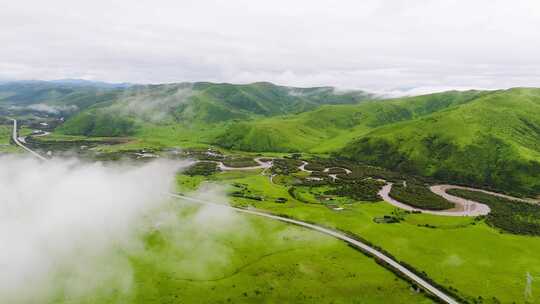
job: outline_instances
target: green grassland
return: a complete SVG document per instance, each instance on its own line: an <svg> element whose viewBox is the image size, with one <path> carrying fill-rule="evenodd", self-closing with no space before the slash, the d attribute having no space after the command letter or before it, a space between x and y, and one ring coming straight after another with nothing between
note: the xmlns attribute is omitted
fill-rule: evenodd
<svg viewBox="0 0 540 304"><path fill-rule="evenodd" d="M447 193L483 203L489 206L491 211L487 216L487 223L511 233L540 236L540 206L535 204L511 200L504 198L494 196L480 192L471 191L459 189L451 189Z"/></svg>
<svg viewBox="0 0 540 304"><path fill-rule="evenodd" d="M215 141L219 144L239 150L256 151L281 151L285 152L298 151L309 151L317 153L325 153L338 150L355 138L363 135L378 127L427 115L451 107L466 103L486 93L477 91L468 91L466 92L449 92L422 96L411 98L402 98L384 101L363 102L357 105L326 105L312 111L289 116L269 118L230 126L223 135Z"/></svg>
<svg viewBox="0 0 540 304"><path fill-rule="evenodd" d="M144 250L135 253L126 253L133 271L133 284L127 292L116 293L105 287L88 296L74 298L58 292L53 303L275 303L404 303L432 303L421 293L414 292L407 283L359 252L332 238L301 228L249 215L234 215L233 227L228 219L228 223L209 223L191 224L193 211L182 209L177 214L176 223L149 232L144 235Z"/></svg>
<svg viewBox="0 0 540 304"><path fill-rule="evenodd" d="M201 83L182 83L176 84L145 86L137 86L127 89L120 95L110 100L96 103L87 109L68 120L59 131L67 134L97 136L120 136L133 135L139 127L137 123L151 123L157 125L179 124L183 127L206 124L219 124L227 121L242 120L294 113L298 113L314 109L323 104L353 104L372 96L360 91L354 91L346 93L335 93L333 88L297 88L277 86L269 83L257 83L245 85Z"/></svg>
<svg viewBox="0 0 540 304"><path fill-rule="evenodd" d="M19 147L14 145L10 143L10 141L12 134L12 130L13 130L11 125L0 125L0 153L13 153L20 152L20 151Z"/></svg>
<svg viewBox="0 0 540 304"><path fill-rule="evenodd" d="M111 152L136 149L199 148L215 145L241 156L263 152L265 156L291 152L328 157L356 164L363 163L388 168L405 175L416 174L455 184L464 184L522 195L538 195L540 191L540 89L515 89L496 91L449 92L388 100L366 101L363 93L336 94L329 88L304 89L281 87L265 83L242 85L196 83L136 87L124 90L107 90L107 98L81 103L81 110L50 136L39 139L46 141L73 141L114 137L127 139L120 144L100 146L99 151ZM297 171L298 160L287 160L292 166L276 162L270 172L277 173L272 182L259 171L239 171L218 173L204 177L196 174L177 176L181 191L192 191L206 181L230 185L235 206L248 206L320 224L356 234L389 252L398 259L425 273L433 280L472 302L489 303L540 303L538 298L525 298L526 274L540 277L540 239L536 236L517 235L495 229L490 218L447 217L406 213L373 198L375 182L338 189L326 186L292 184L309 174ZM261 236L238 239L235 234L217 234L217 241L231 248L230 263L222 263L205 277L183 266L182 258L191 258L175 235L183 231L167 231L147 236L147 246L143 254L130 256L136 277L134 289L119 302L175 302L178 297L190 303L202 298L215 302L286 302L291 301L349 303L352 298L361 303L426 301L419 295L410 293L406 284L358 253L340 243L305 231L260 219L250 219L251 227ZM105 291L87 299L89 303L118 302ZM347 274L355 258L366 272L360 277ZM303 236L290 243L277 236L285 229ZM538 226L537 219L518 212L515 219ZM4 102L16 102L21 95L4 95ZM60 92L48 92L47 98L64 100ZM533 281L533 296L540 287L540 281ZM377 221L386 217L398 220L392 223ZM366 201L356 201L357 195L366 195ZM9 138L11 130L6 126L5 135ZM190 243L199 252L206 250ZM417 190L415 197L426 193ZM511 211L505 209L502 219Z"/></svg>
<svg viewBox="0 0 540 304"><path fill-rule="evenodd" d="M448 217L420 214L408 214L396 211L393 206L381 202L377 203L359 202L353 203L345 202L341 205L345 210L337 211L322 204L312 204L299 202L289 195L287 186L270 183L268 177L254 172L225 172L209 178L214 182L229 184L240 184L247 188L252 195L263 197L263 202L244 198L235 198L235 203L240 206L250 205L260 209L324 225L353 233L385 249L399 260L411 265L447 288L457 289L459 294L471 301L480 297L487 303L511 303L537 303L538 299L524 299L525 279L526 273L540 274L540 260L535 257L540 248L540 239L536 237L522 236L503 233L480 221L465 217ZM404 219L400 223L386 224L378 224L373 219L397 214ZM288 198L287 203L276 203L275 199L282 197ZM540 283L534 282L533 289L540 288ZM184 176L180 184L188 184Z"/></svg>
<svg viewBox="0 0 540 304"><path fill-rule="evenodd" d="M340 154L355 159L401 171L431 176L449 181L494 188L517 194L522 193L533 195L540 192L540 89L513 89L484 95L466 104L425 117L392 125L384 126L349 144Z"/></svg>
<svg viewBox="0 0 540 304"><path fill-rule="evenodd" d="M4 125L0 125L0 144L5 145L10 143L10 139L12 134L12 130L13 130L11 126Z"/></svg>

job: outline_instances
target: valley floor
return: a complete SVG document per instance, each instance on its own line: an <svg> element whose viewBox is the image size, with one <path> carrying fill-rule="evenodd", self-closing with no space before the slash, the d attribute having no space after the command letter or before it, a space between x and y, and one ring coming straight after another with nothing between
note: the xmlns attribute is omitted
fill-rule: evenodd
<svg viewBox="0 0 540 304"><path fill-rule="evenodd" d="M131 302L135 303L194 302L231 303L289 302L318 303L431 303L424 293L417 293L410 285L362 254L338 241L300 228L242 215L234 215L242 228L195 231L193 226L175 226L146 232L143 236L145 247L143 251L125 252L134 270L132 286L126 293L103 286L91 295L75 296L62 289L62 280L53 296L54 303L106 303ZM411 266L444 287L472 303L540 303L540 297L535 297L540 281L526 278L540 278L539 237L509 234L488 225L482 217L451 217L405 212L385 202L372 202L344 197L335 197L328 201L317 199L322 193L318 187L301 186L291 194L294 178L305 178L308 174L302 171L289 174L272 174L267 167L250 170L228 170L199 174L179 174L177 178L179 192L192 193L205 184L216 184L228 187L233 206L254 208L325 226L356 235L385 250L398 260ZM177 222L192 221L193 208L175 205L171 210L177 216ZM106 153L118 153L114 148ZM242 153L242 157L254 155Z"/></svg>

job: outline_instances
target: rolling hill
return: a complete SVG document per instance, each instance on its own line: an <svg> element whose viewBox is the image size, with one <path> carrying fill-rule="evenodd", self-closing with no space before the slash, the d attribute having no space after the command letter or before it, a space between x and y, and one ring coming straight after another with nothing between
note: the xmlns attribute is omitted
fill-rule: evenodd
<svg viewBox="0 0 540 304"><path fill-rule="evenodd" d="M56 106L57 108L76 107L76 110L82 110L94 104L109 100L115 99L123 89L114 85L107 86L103 84L83 81L72 81L27 81L11 82L0 84L0 106L10 106L27 107L39 104L44 104L52 107Z"/></svg>
<svg viewBox="0 0 540 304"><path fill-rule="evenodd" d="M258 152L302 152L331 155L448 181L492 188L518 194L540 194L540 89L522 88L493 91L456 91L375 101L374 96L361 91L339 92L330 87L308 88L296 88L279 86L264 82L242 85L208 83L204 82L154 85L137 85L124 87L85 86L81 84L30 82L26 83L0 85L0 104L31 105L37 103L68 106L74 105L79 109L55 132L70 135L103 136L131 136L141 139L144 144L160 146L182 146L193 144L217 145L227 149Z"/></svg>
<svg viewBox="0 0 540 304"><path fill-rule="evenodd" d="M366 102L356 105L329 105L304 113L233 124L214 140L216 144L232 149L263 152L267 151L292 152L332 153L333 155L414 174L434 177L438 179L493 188L513 193L534 195L540 193L540 89L517 88L498 91L483 91L449 92L379 101Z"/></svg>
<svg viewBox="0 0 540 304"><path fill-rule="evenodd" d="M242 121L293 113L299 113L315 109L323 104L355 104L372 96L362 91L340 92L335 92L333 88L328 87L312 88L298 88L278 86L268 83L257 83L244 85L201 83L189 83L137 86L130 87L119 93L115 92L114 98L96 103L66 122L59 131L67 134L80 135L108 135L101 132L94 132L90 126L95 125L97 120L104 121L108 120L113 124L125 124L126 119L151 127L147 124L160 126L167 125L182 125L187 128L203 125L220 124L234 120ZM132 135L134 128L129 128L124 132L107 134L111 136ZM110 119L111 112L116 118Z"/></svg>
<svg viewBox="0 0 540 304"><path fill-rule="evenodd" d="M485 94L465 104L416 119L380 127L351 142L336 154L353 159L407 172L436 177L443 180L451 180L469 184L492 187L511 192L533 194L540 194L540 89L528 89L520 88Z"/></svg>
<svg viewBox="0 0 540 304"><path fill-rule="evenodd" d="M315 153L325 153L339 150L354 139L382 126L402 121L412 120L439 111L466 103L487 93L478 91L459 92L455 91L408 98L403 98L381 101L370 101L355 105L326 105L315 110L295 115L284 116L246 122L240 122L232 125L215 140L217 144L232 149L261 152L266 151L289 152L309 151Z"/></svg>

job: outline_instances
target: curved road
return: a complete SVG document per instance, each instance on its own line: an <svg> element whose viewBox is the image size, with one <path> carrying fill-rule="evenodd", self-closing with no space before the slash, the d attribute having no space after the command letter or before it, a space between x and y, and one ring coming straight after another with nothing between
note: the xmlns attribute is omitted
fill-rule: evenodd
<svg viewBox="0 0 540 304"><path fill-rule="evenodd" d="M272 161L265 162L261 161L261 158L257 158L253 159L260 165L255 166L243 167L232 167L226 166L223 162L219 161L213 161L218 164L219 169L223 171L235 171L248 170L265 169L270 168L272 165Z"/></svg>
<svg viewBox="0 0 540 304"><path fill-rule="evenodd" d="M424 213L445 216L476 216L487 215L491 210L486 204L466 199L448 194L446 191L452 189L462 189L472 191L480 192L512 200L530 203L540 203L538 200L530 199L523 199L485 190L468 187L452 185L434 185L429 188L432 192L455 204L455 207L451 209L439 211L416 208L401 202L391 197L390 194L393 184L385 181L386 184L378 193L381 198L386 202L396 207L409 211L416 211ZM303 161L301 166L298 167L299 170L310 173L313 172L304 168L309 162ZM349 169L338 167L334 167L337 168L344 169L348 175L352 172ZM334 180L338 178L336 174L330 175ZM322 172L327 172L332 168L325 168Z"/></svg>
<svg viewBox="0 0 540 304"><path fill-rule="evenodd" d="M47 160L47 159L36 152L30 149L24 145L18 140L17 131L17 120L13 119L13 129L12 138L15 144L22 148L33 155L37 158L41 160Z"/></svg>
<svg viewBox="0 0 540 304"><path fill-rule="evenodd" d="M410 211L419 211L423 213L446 216L476 216L487 215L491 210L488 205L449 194L445 191L452 189L459 189L485 193L491 195L511 200L529 203L538 204L538 201L533 199L523 199L486 190L462 186L443 184L445 185L434 185L429 188L432 192L455 204L455 208L446 210L438 211L415 208L394 199L389 195L392 187L392 183L387 183L379 192L379 194L383 200L397 207Z"/></svg>
<svg viewBox="0 0 540 304"><path fill-rule="evenodd" d="M456 208L439 211L416 208L396 200L389 196L393 183L387 183L378 193L383 200L399 208L409 211L418 211L424 213L445 216L477 216L489 214L490 209L487 205L477 202L468 200L448 194L445 191L454 187L452 186L443 189L441 186L434 186L430 188L432 192L443 197L452 203L456 204Z"/></svg>
<svg viewBox="0 0 540 304"><path fill-rule="evenodd" d="M340 232L305 222L284 217L274 215L255 210L234 207L213 203L195 198L178 194L170 193L169 195L173 197L188 201L206 205L211 205L234 210L239 212L264 217L276 220L283 222L300 226L329 235L345 242L357 248L371 256L383 261L402 274L406 277L437 297L445 303L455 304L460 303L412 272L388 256L374 248L362 242L352 238Z"/></svg>
<svg viewBox="0 0 540 304"><path fill-rule="evenodd" d="M431 191L442 196L442 193L446 193L446 190L455 189L459 189L480 192L494 196L510 200L518 201L528 203L534 203L538 204L540 201L536 199L527 199L519 198L499 193L486 190L462 186L450 185L446 184L444 185L438 185L430 187Z"/></svg>
<svg viewBox="0 0 540 304"><path fill-rule="evenodd" d="M245 209L218 204L174 193L169 193L169 196L201 204L219 206L248 214L264 217L283 222L300 226L329 235L345 242L359 249L367 254L383 261L409 279L417 284L425 290L434 295L445 303L452 304L460 304L456 300L412 272L387 255L376 249L362 242L348 236L343 233L319 226L301 221L265 213L260 211ZM13 120L14 124L13 137L15 143L36 157L42 160L48 160L22 144L17 139L17 121Z"/></svg>

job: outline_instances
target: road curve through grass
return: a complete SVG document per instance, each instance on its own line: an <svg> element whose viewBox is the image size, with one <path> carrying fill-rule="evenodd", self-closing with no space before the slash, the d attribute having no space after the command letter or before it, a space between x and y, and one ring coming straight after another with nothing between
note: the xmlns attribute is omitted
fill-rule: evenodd
<svg viewBox="0 0 540 304"><path fill-rule="evenodd" d="M275 215L252 209L245 209L211 202L175 193L168 194L172 197L187 201L206 205L210 205L233 210L239 212L264 217L299 226L328 235L343 241L351 245L365 253L384 262L393 269L396 270L411 281L417 284L422 288L435 296L445 303L454 304L460 303L439 289L423 279L382 252L358 240L348 236L344 233L309 223L285 217Z"/></svg>
<svg viewBox="0 0 540 304"><path fill-rule="evenodd" d="M447 194L445 190L454 189L464 189L482 192L508 198L512 198L505 195L474 188L464 187L449 185L438 185L430 187L431 191L436 194L455 204L457 206L451 209L439 211L417 208L401 202L391 197L390 194L393 184L386 181L386 185L382 187L378 194L384 201L394 206L408 211L417 212L443 216L477 216L489 214L490 209L487 205L474 201L465 199ZM310 173L313 172L304 168L309 162L303 161L301 166L298 167L299 170ZM340 168L345 170L347 175L352 172L348 169L339 167L332 167L335 168ZM332 168L325 168L322 172L327 172ZM331 176L334 180L338 179L336 175Z"/></svg>
<svg viewBox="0 0 540 304"><path fill-rule="evenodd" d="M519 198L499 193L481 189L474 188L463 186L451 185L445 184L443 185L437 185L430 187L431 191L446 198L445 194L449 197L456 197L450 195L446 193L447 190L454 189L468 190L471 191L480 192L494 196L510 200L518 201L528 203L538 204L540 201L535 199L527 199Z"/></svg>
<svg viewBox="0 0 540 304"><path fill-rule="evenodd" d="M172 197L201 204L217 206L234 210L239 212L264 217L275 220L304 227L334 237L347 243L359 249L363 252L384 262L388 265L419 286L445 303L452 304L460 304L454 299L443 291L426 281L382 252L360 241L350 237L343 233L323 227L305 222L293 219L270 214L255 210L239 208L210 202L187 196L174 193L167 194ZM45 161L48 160L36 152L25 146L17 140L17 121L13 120L14 124L13 137L15 143L39 159Z"/></svg>
<svg viewBox="0 0 540 304"><path fill-rule="evenodd" d="M447 185L448 187L431 186L430 190L436 194L441 196L450 202L454 203L456 207L452 209L439 211L416 208L401 202L391 197L390 194L393 184L388 182L378 193L383 200L399 208L409 211L416 211L429 214L444 216L477 216L489 214L490 209L487 205L474 201L468 200L448 194L445 191L454 187L454 186Z"/></svg>
<svg viewBox="0 0 540 304"><path fill-rule="evenodd" d="M269 161L265 162L260 159L262 158L255 158L254 161L255 161L259 164L257 166L239 167L233 167L227 166L221 161L209 161L217 164L219 169L223 171L241 171L248 170L267 169L271 167L272 167L272 161Z"/></svg>
<svg viewBox="0 0 540 304"><path fill-rule="evenodd" d="M38 153L30 149L24 145L18 140L17 129L17 120L13 119L13 129L12 138L15 144L27 151L37 158L41 160L47 160L46 158L42 156Z"/></svg>

